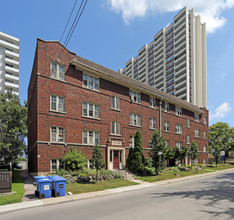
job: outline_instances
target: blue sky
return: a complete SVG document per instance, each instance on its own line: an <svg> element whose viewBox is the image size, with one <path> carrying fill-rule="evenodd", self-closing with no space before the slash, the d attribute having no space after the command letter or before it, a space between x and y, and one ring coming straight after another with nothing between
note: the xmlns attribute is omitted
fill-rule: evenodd
<svg viewBox="0 0 234 220"><path fill-rule="evenodd" d="M234 0L208 0L204 1L184 0L130 0L126 1L122 0L101 0L97 1L88 1L86 8L74 33L67 47L78 55L115 70L124 67L126 61L132 57L136 56L138 51L143 45L151 42L154 36L161 28L166 26L173 21L173 18L183 7L194 8L195 14L200 14L203 21L207 22L207 45L208 105L207 107L210 112L210 125L219 121L227 122L234 127L234 119L233 115L234 105L234 72L233 68L234 58ZM9 0L1 2L0 25L0 31L14 36L20 38L20 99L22 104L27 98L27 89L30 77L36 45L36 39L40 38L44 40L59 40L67 21L75 0L19 0ZM82 1L78 0L77 6Z"/></svg>

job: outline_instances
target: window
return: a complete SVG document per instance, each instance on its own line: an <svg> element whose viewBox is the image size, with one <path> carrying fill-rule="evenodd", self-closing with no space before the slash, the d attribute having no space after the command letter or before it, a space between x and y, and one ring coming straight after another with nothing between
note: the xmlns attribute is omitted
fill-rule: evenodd
<svg viewBox="0 0 234 220"><path fill-rule="evenodd" d="M65 142L65 134L64 129L65 128L61 127L52 126L51 129L51 142L59 142L57 143Z"/></svg>
<svg viewBox="0 0 234 220"><path fill-rule="evenodd" d="M118 122L111 122L111 133L116 135L120 135L120 123Z"/></svg>
<svg viewBox="0 0 234 220"><path fill-rule="evenodd" d="M156 129L156 119L152 118L150 118L150 129Z"/></svg>
<svg viewBox="0 0 234 220"><path fill-rule="evenodd" d="M86 74L83 74L83 87L84 87L94 90L99 90L99 78L94 77Z"/></svg>
<svg viewBox="0 0 234 220"><path fill-rule="evenodd" d="M129 147L135 148L134 147L134 136L130 136L129 139Z"/></svg>
<svg viewBox="0 0 234 220"><path fill-rule="evenodd" d="M168 147L169 149L170 145L170 141L168 140L166 140L166 147Z"/></svg>
<svg viewBox="0 0 234 220"><path fill-rule="evenodd" d="M182 142L176 142L176 146L180 151L182 148Z"/></svg>
<svg viewBox="0 0 234 220"><path fill-rule="evenodd" d="M203 165L206 165L206 159L203 159Z"/></svg>
<svg viewBox="0 0 234 220"><path fill-rule="evenodd" d="M178 125L178 123L175 128L175 133L178 134L182 134L182 125Z"/></svg>
<svg viewBox="0 0 234 220"><path fill-rule="evenodd" d="M65 106L64 108L65 104L64 101L64 97L53 95L51 95L50 109L56 111L60 112L64 112L65 110Z"/></svg>
<svg viewBox="0 0 234 220"><path fill-rule="evenodd" d="M94 131L90 131L84 130L83 133L83 144L87 144L94 145L99 144L99 132Z"/></svg>
<svg viewBox="0 0 234 220"><path fill-rule="evenodd" d="M199 122L200 118L199 114L195 113L194 114L194 120L197 122Z"/></svg>
<svg viewBox="0 0 234 220"><path fill-rule="evenodd" d="M207 149L205 144L203 147L203 152L207 152Z"/></svg>
<svg viewBox="0 0 234 220"><path fill-rule="evenodd" d="M164 123L164 131L170 132L168 131L170 131L169 128L169 123L170 122L166 121Z"/></svg>
<svg viewBox="0 0 234 220"><path fill-rule="evenodd" d="M207 124L207 120L205 116L203 118L203 123L206 124Z"/></svg>
<svg viewBox="0 0 234 220"><path fill-rule="evenodd" d="M195 129L194 131L195 137L200 137L200 133L199 129Z"/></svg>
<svg viewBox="0 0 234 220"><path fill-rule="evenodd" d="M190 140L191 139L189 134L188 136L187 134L186 139L186 143L189 144L191 143Z"/></svg>
<svg viewBox="0 0 234 220"><path fill-rule="evenodd" d="M155 98L150 97L150 107L155 108L156 108L156 102Z"/></svg>
<svg viewBox="0 0 234 220"><path fill-rule="evenodd" d="M164 102L164 110L165 112L169 112L169 103Z"/></svg>
<svg viewBox="0 0 234 220"><path fill-rule="evenodd" d="M111 108L113 109L120 110L120 98L118 97L112 96L111 99Z"/></svg>
<svg viewBox="0 0 234 220"><path fill-rule="evenodd" d="M182 116L182 108L178 107L175 108L176 115L181 116Z"/></svg>
<svg viewBox="0 0 234 220"><path fill-rule="evenodd" d="M130 113L130 125L139 126L141 126L141 116L139 115L134 114Z"/></svg>
<svg viewBox="0 0 234 220"><path fill-rule="evenodd" d="M130 90L129 91L129 97L131 101L136 103L140 103L140 99L141 99L140 93Z"/></svg>
<svg viewBox="0 0 234 220"><path fill-rule="evenodd" d="M83 108L82 115L86 117L97 118L99 118L99 105L92 104L84 102L83 103Z"/></svg>
<svg viewBox="0 0 234 220"><path fill-rule="evenodd" d="M61 159L52 159L51 162L51 170L52 172L55 171L59 170L64 168L64 166Z"/></svg>
<svg viewBox="0 0 234 220"><path fill-rule="evenodd" d="M63 65L53 62L51 62L51 77L56 79L63 80L65 79L65 69Z"/></svg>
<svg viewBox="0 0 234 220"><path fill-rule="evenodd" d="M207 138L207 134L205 130L203 133L204 140L205 139Z"/></svg>
<svg viewBox="0 0 234 220"><path fill-rule="evenodd" d="M190 128L190 119L188 117L186 120L186 127Z"/></svg>

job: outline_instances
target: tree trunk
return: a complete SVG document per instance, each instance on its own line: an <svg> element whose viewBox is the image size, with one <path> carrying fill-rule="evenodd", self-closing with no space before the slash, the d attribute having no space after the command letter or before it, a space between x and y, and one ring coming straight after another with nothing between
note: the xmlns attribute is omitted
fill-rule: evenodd
<svg viewBox="0 0 234 220"><path fill-rule="evenodd" d="M96 183L98 180L98 169L96 169Z"/></svg>

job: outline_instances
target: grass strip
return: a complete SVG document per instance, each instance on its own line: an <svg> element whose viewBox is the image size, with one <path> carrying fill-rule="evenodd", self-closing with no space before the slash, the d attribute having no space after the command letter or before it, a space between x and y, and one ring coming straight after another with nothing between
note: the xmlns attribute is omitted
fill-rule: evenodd
<svg viewBox="0 0 234 220"><path fill-rule="evenodd" d="M20 176L20 171L16 170L15 171L11 171L13 172L12 174L13 178L12 185L12 192L16 192L13 194L4 196L0 196L0 205L4 205L9 204L22 202L22 198L24 194L24 184L21 175Z"/></svg>
<svg viewBox="0 0 234 220"><path fill-rule="evenodd" d="M96 183L80 184L82 183L71 183L67 184L67 188L66 191L69 192L69 191L75 194L90 192L99 191L107 189L117 188L122 187L134 185L138 185L138 183L132 182L127 180L115 179L116 180L112 180L100 181Z"/></svg>

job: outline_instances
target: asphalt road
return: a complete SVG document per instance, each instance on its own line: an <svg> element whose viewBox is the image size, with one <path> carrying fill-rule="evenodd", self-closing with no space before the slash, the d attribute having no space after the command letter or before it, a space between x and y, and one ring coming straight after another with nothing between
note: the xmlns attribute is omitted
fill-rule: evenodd
<svg viewBox="0 0 234 220"><path fill-rule="evenodd" d="M1 220L9 220L14 219L21 220L35 220L39 219L54 220L67 220L71 219L86 220L118 220L116 219L129 220L146 220L150 219L169 220L173 219L174 220L190 220L197 219L201 220L212 219L234 219L234 173L229 173L222 174L192 180L188 180L183 182L151 187L117 194L72 202L50 206L34 208L30 209L15 211L11 213L6 213L0 216Z"/></svg>

